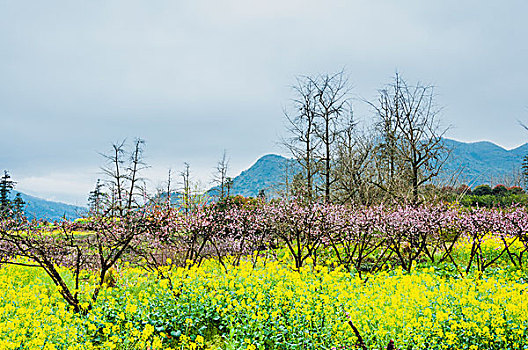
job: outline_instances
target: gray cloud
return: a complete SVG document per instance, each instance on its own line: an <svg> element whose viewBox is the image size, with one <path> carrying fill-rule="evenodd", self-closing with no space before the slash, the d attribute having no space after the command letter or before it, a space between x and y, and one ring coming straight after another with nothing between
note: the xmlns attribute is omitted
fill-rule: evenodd
<svg viewBox="0 0 528 350"><path fill-rule="evenodd" d="M467 141L487 139L511 148L526 141L526 133L517 126L517 119L528 121L525 82L528 53L524 41L528 33L525 17L528 7L523 1L484 3L480 1L318 1L285 0L257 1L92 1L88 2L0 0L0 118L2 125L0 164L19 179L19 188L51 198L82 202L96 178L101 159L96 152L104 152L113 141L140 136L148 141L147 154L153 166L153 183L158 182L169 167L176 169L188 160L204 183L224 148L230 153L233 175L247 167L261 154L282 151L275 145L283 128L282 109L291 97L289 87L296 75L335 71L345 67L354 86L354 96L371 99L398 69L408 81L420 81L437 85L438 103L444 107L444 123L454 125L448 136ZM368 109L357 102L356 111L365 119L369 119Z"/></svg>

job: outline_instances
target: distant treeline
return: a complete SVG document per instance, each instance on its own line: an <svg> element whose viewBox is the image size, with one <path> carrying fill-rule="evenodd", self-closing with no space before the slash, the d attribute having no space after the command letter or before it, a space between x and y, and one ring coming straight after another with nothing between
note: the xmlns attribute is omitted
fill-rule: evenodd
<svg viewBox="0 0 528 350"><path fill-rule="evenodd" d="M443 196L446 200L451 202L456 201L465 206L492 207L506 207L517 204L522 205L528 205L528 196L526 192L522 187L516 186L508 187L502 184L499 184L492 188L490 185L484 184L472 188L466 185L462 185L456 188L449 186L442 187L441 192Z"/></svg>

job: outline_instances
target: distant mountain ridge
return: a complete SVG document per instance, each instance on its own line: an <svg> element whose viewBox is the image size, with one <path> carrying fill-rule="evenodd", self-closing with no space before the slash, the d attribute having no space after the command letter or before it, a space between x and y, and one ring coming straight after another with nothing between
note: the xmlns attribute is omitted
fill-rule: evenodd
<svg viewBox="0 0 528 350"><path fill-rule="evenodd" d="M298 166L295 160L286 158L282 156L274 154L269 154L261 157L249 168L243 171L233 179L233 183L229 193L232 195L241 195L245 197L257 197L261 190L268 196L277 197L284 187L287 173L298 171ZM207 195L214 196L218 194L218 187L214 187L207 191Z"/></svg>
<svg viewBox="0 0 528 350"><path fill-rule="evenodd" d="M26 204L25 209L25 214L29 219L33 219L53 221L59 221L64 219L71 220L78 218L86 214L87 210L86 208L58 202L45 200L40 198L28 195L18 191L13 191L12 194L13 198L18 192Z"/></svg>
<svg viewBox="0 0 528 350"><path fill-rule="evenodd" d="M528 143L511 150L507 150L491 142L485 141L468 143L445 138L445 145L451 149L451 153L443 168L440 178L447 182L450 178L456 179L458 183L465 183L473 186L486 183L493 184L504 182L510 178L520 174L523 159L528 153ZM260 158L249 168L233 179L233 184L230 194L256 197L262 189L268 194L273 195L280 191L285 180L286 171L293 173L300 168L293 159L289 159L279 155L269 154Z"/></svg>
<svg viewBox="0 0 528 350"><path fill-rule="evenodd" d="M516 176L520 176L523 159L528 153L528 142L514 149L507 150L491 142L485 141L467 143L449 139L445 139L445 143L447 147L452 149L450 156L445 164L441 175L445 177L453 175L457 177L458 182L466 183L470 185L475 185L487 183L492 185L497 183L510 181Z"/></svg>
<svg viewBox="0 0 528 350"><path fill-rule="evenodd" d="M520 175L523 158L528 154L528 143L513 149L507 150L491 142L486 141L467 143L449 139L445 139L446 146L452 150L450 156L444 165L440 178L446 179L455 178L461 183L465 183L471 186L488 183L492 185L505 182L510 178ZM230 191L230 195L241 195L247 197L256 197L262 189L268 198L279 196L285 185L285 181L291 181L292 175L301 170L295 160L274 154L269 154L261 157L254 164L234 178ZM33 218L50 220L75 219L86 213L86 208L41 199L21 193L22 198L27 204L26 212L29 218ZM214 187L206 192L213 197L218 188ZM174 201L180 196L174 193Z"/></svg>

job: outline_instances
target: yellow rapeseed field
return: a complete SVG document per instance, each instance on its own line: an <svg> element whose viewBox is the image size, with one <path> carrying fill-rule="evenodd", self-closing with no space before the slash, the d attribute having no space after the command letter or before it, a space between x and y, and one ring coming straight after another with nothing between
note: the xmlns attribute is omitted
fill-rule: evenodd
<svg viewBox="0 0 528 350"><path fill-rule="evenodd" d="M528 349L528 285L522 271L512 272L495 272L491 275L458 277L446 277L436 273L433 267L403 273L400 269L369 276L366 282L340 268L318 267L295 269L287 263L258 261L256 265L246 261L237 266L227 266L227 271L212 259L199 267L175 268L168 272L170 281L123 264L116 269L117 286L103 290L93 309L85 314L74 314L62 300L57 290L43 272L35 268L16 266L5 266L0 269L0 349L197 349L214 348L237 349L356 349L357 340L350 323L356 327L369 349L383 349L392 338L398 347L420 349ZM83 286L88 293L94 277L87 274Z"/></svg>

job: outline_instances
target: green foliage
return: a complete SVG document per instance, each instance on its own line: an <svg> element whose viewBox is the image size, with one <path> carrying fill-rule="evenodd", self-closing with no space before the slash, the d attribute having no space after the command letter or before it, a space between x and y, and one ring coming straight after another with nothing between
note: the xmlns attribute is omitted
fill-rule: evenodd
<svg viewBox="0 0 528 350"><path fill-rule="evenodd" d="M492 195L493 193L493 192L490 186L486 184L484 185L480 185L476 187L475 188L473 191L473 195L480 196Z"/></svg>
<svg viewBox="0 0 528 350"><path fill-rule="evenodd" d="M225 197L214 204L221 210L226 210L232 207L254 207L258 205L262 200L261 198L245 197L240 195Z"/></svg>
<svg viewBox="0 0 528 350"><path fill-rule="evenodd" d="M8 171L5 170L3 175L0 180L0 208L4 214L6 212L11 208L10 193L13 188L14 188L15 182L11 180L11 176L9 175Z"/></svg>
<svg viewBox="0 0 528 350"><path fill-rule="evenodd" d="M462 185L456 188L448 187L450 186L444 187L436 193L440 199L450 202L458 201L462 205L468 207L484 207L488 208L497 207L505 208L514 205L528 205L528 195L522 188L517 186L507 187L501 184L498 184L493 189L488 185L481 185L477 186L472 190L466 185Z"/></svg>
<svg viewBox="0 0 528 350"><path fill-rule="evenodd" d="M12 181L8 171L4 171L4 175L0 179L0 217L4 218L13 217L21 217L24 215L24 211L25 203L21 197L19 192L12 201L11 196L11 191L14 189L16 182Z"/></svg>
<svg viewBox="0 0 528 350"><path fill-rule="evenodd" d="M473 194L462 197L459 202L465 206L475 206L491 208L494 207L509 207L513 205L528 205L528 195L524 193L510 193L506 192L506 193L496 195L492 194L482 195L477 195Z"/></svg>
<svg viewBox="0 0 528 350"><path fill-rule="evenodd" d="M461 201L462 205L472 206L491 207L507 207L511 206L515 204L528 205L528 196L525 194L510 194L501 196L489 195L480 196L472 195L464 197Z"/></svg>
<svg viewBox="0 0 528 350"><path fill-rule="evenodd" d="M499 184L494 187L492 191L493 195L498 196L500 196L508 194L509 192L506 186Z"/></svg>

